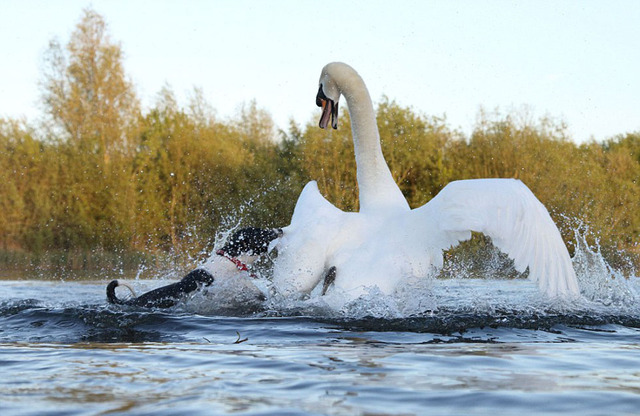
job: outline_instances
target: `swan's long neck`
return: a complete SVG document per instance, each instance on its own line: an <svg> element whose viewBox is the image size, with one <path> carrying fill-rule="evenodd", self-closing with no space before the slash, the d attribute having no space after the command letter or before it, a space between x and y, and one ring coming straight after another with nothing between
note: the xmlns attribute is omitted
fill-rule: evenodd
<svg viewBox="0 0 640 416"><path fill-rule="evenodd" d="M338 83L342 94L346 99L350 114L354 144L357 169L357 178L359 190L360 212L368 212L398 210L408 210L409 206L393 178L382 152L379 133L371 99L368 91L362 79L353 69L347 78Z"/></svg>

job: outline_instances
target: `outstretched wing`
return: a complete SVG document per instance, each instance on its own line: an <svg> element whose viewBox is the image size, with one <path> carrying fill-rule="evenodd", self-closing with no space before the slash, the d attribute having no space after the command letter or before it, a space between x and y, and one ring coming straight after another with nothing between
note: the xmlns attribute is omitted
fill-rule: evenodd
<svg viewBox="0 0 640 416"><path fill-rule="evenodd" d="M416 232L433 233L422 237L444 250L472 237L471 232L480 232L490 237L495 245L513 259L517 270L523 272L529 267L529 279L538 282L539 289L551 297L573 295L579 295L578 284L568 251L557 228L545 207L521 181L513 179L479 179L457 181L450 183L431 201L423 207L413 210L411 222L415 227ZM421 236L416 233L415 238L419 240Z"/></svg>
<svg viewBox="0 0 640 416"><path fill-rule="evenodd" d="M278 254L274 267L274 283L280 292L286 295L308 293L315 287L324 274L326 267L327 250L341 227L345 214L326 200L320 193L316 181L311 181L305 187L301 193L296 204L290 225L283 229L284 234L277 246Z"/></svg>

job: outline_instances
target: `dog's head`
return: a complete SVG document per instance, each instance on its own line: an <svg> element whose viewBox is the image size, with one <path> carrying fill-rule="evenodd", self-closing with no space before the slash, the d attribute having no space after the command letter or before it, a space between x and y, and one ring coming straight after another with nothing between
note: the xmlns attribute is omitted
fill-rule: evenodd
<svg viewBox="0 0 640 416"><path fill-rule="evenodd" d="M203 269L199 268L188 273L183 279L183 280L195 283L196 284L200 283L206 286L210 285L214 280L213 276L207 271Z"/></svg>
<svg viewBox="0 0 640 416"><path fill-rule="evenodd" d="M277 238L281 237L283 233L282 229L263 229L252 227L247 227L236 231L222 248L223 252L232 257L237 257L242 255L257 256L267 252L270 243Z"/></svg>
<svg viewBox="0 0 640 416"><path fill-rule="evenodd" d="M208 286L214 281L214 277L207 271L203 269L199 268L190 272L177 284L179 289L178 293L171 296L177 296L186 294L192 292L196 290L201 286Z"/></svg>

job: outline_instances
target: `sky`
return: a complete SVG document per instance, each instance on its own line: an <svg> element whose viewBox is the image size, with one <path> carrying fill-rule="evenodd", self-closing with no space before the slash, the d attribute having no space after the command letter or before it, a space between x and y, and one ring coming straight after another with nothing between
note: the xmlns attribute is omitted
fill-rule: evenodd
<svg viewBox="0 0 640 416"><path fill-rule="evenodd" d="M184 106L195 87L200 88L220 119L236 116L242 105L253 100L270 113L279 128L287 128L291 118L301 125L320 117L314 101L321 69L327 63L340 60L353 66L365 80L375 103L385 96L423 115L445 117L449 126L470 134L481 109L500 112L527 111L537 118L547 116L567 124L570 137L578 143L591 139L602 140L627 132L640 131L640 1L537 0L527 1L443 1L235 0L223 1L63 0L0 0L0 116L35 121L42 113L38 83L41 78L43 55L53 37L65 44L86 7L92 8L106 19L111 37L123 48L125 70L145 108L152 106L160 89L168 84Z"/></svg>

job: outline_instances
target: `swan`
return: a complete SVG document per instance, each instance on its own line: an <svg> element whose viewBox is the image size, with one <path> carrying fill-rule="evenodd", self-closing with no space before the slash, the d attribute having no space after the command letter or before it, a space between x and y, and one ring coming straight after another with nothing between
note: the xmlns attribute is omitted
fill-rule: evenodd
<svg viewBox="0 0 640 416"><path fill-rule="evenodd" d="M337 128L338 102L341 95L346 99L352 122L352 130L356 159L360 206L360 212L344 212L333 205L322 196L315 181L308 182L300 194L289 226L284 228L284 235L278 245L278 256L274 265L274 285L283 296L301 296L311 293L330 269L333 285L353 300L373 287L385 294L392 294L402 280L427 276L443 266L443 251L471 238L473 232L480 232L490 237L496 246L514 260L515 268L522 273L529 268L528 278L536 282L541 292L552 298L578 296L580 291L568 251L557 228L545 207L521 181L514 179L476 179L451 182L427 204L412 210L393 179L382 153L372 102L364 82L355 70L346 64L337 62L326 65L322 70L316 103L322 110L319 126Z"/></svg>

